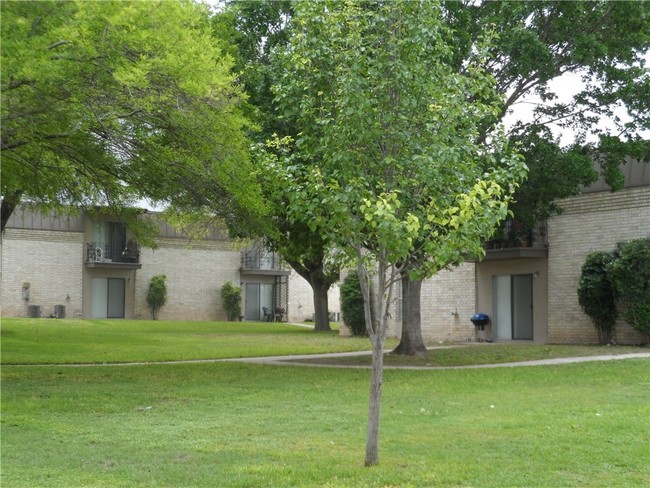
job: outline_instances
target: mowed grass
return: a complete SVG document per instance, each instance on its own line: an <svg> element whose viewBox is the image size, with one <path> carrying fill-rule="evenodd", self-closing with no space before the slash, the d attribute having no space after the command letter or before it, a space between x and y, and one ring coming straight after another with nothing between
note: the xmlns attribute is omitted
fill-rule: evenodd
<svg viewBox="0 0 650 488"><path fill-rule="evenodd" d="M385 372L379 467L363 468L369 371L359 370L221 363L75 367L9 366L2 367L2 487L286 487L626 487L647 486L650 479L648 456L650 441L650 361L642 359L554 366L477 370L412 371L390 370Z"/></svg>
<svg viewBox="0 0 650 488"><path fill-rule="evenodd" d="M624 354L629 353L649 353L650 349L646 346L610 346L588 345L557 345L473 343L461 345L436 347L419 356L406 356L389 353L384 355L384 365L390 367L448 367L507 363L561 358ZM293 362L330 365L363 366L370 367L372 359L369 354L359 356L333 357L321 357L305 359L297 359Z"/></svg>
<svg viewBox="0 0 650 488"><path fill-rule="evenodd" d="M564 487L644 487L650 485L650 358L565 365L471 370L386 370L380 434L380 466L363 467L369 380L368 370L220 363L117 365L101 363L325 352L368 349L368 339L349 339L282 324L246 324L4 319L2 325L2 406L0 484L4 487ZM576 349L553 346L517 346L489 345L434 351L448 357L440 362L472 363L473 356L492 362L569 354ZM99 363L80 367L65 366L69 363Z"/></svg>
<svg viewBox="0 0 650 488"><path fill-rule="evenodd" d="M188 322L104 320L11 319L3 318L1 328L2 364L112 363L117 362L234 358L245 356L263 356L293 354L306 354L366 350L370 347L368 339L360 338L340 339L337 331L316 334L309 328L277 323L224 322Z"/></svg>
<svg viewBox="0 0 650 488"><path fill-rule="evenodd" d="M338 332L316 333L310 328L287 324L239 322L185 322L106 320L5 319L0 326L1 364L75 364L173 361L322 353L370 351L369 339L361 337L339 337ZM649 347L621 346L584 346L492 344L462 344L468 347L436 348L423 357L409 357L387 354L385 360L387 366L452 366L496 363L565 357L650 351ZM327 364L370 365L370 355L344 358L320 358L312 361ZM394 339L387 339L387 350L393 349L399 342Z"/></svg>

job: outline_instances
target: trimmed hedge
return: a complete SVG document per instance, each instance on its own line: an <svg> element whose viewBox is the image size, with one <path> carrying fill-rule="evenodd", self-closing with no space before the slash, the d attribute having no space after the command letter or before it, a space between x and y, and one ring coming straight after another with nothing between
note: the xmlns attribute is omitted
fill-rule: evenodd
<svg viewBox="0 0 650 488"><path fill-rule="evenodd" d="M222 305L226 311L229 322L239 320L241 313L241 287L236 287L229 281L222 286L221 291Z"/></svg>
<svg viewBox="0 0 650 488"><path fill-rule="evenodd" d="M362 336L366 335L363 297L357 272L350 272L341 285L340 292L341 310L344 324L349 328L354 336Z"/></svg>
<svg viewBox="0 0 650 488"><path fill-rule="evenodd" d="M150 310L152 319L157 320L159 311L165 304L167 300L166 275L156 275L151 278L148 292L146 298L146 300Z"/></svg>
<svg viewBox="0 0 650 488"><path fill-rule="evenodd" d="M624 320L633 327L650 337L650 237L621 243L611 252L595 252L588 255L584 264L578 289L579 302L586 314L590 316L598 331L600 343L609 343L613 337L616 320L621 309Z"/></svg>
<svg viewBox="0 0 650 488"><path fill-rule="evenodd" d="M579 302L586 314L590 316L597 330L600 344L608 344L612 341L618 314L616 306L616 291L610 275L609 269L616 258L615 253L611 252L595 252L588 255L582 269L578 290L578 296Z"/></svg>

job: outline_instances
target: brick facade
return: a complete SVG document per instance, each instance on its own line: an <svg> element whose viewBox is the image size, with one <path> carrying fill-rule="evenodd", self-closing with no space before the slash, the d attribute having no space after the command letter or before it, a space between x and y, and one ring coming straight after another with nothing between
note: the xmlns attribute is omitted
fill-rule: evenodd
<svg viewBox="0 0 650 488"><path fill-rule="evenodd" d="M273 276L244 276L241 270L240 250L225 235L215 234L209 239L192 241L176 235L158 238L158 249L141 249L140 260L141 268L128 270L88 268L85 262L90 223L83 223L83 217L55 218L48 216L35 217L22 209L3 234L0 249L2 253L2 316L27 316L29 304L41 306L42 316L51 316L56 305L65 305L67 318L90 317L90 282L93 277L124 277L127 289L127 318L149 318L146 295L151 277L160 274L167 275L168 301L158 317L164 320L225 320L226 314L221 305L220 288L227 280L240 287L247 282L273 283ZM559 202L566 211L548 222L548 258L468 262L452 270L443 271L423 283L421 297L422 331L425 342L464 342L475 337L474 327L469 319L476 312L492 313L492 281L494 276L528 274L534 277L534 342L563 343L595 343L598 336L589 318L582 312L577 299L577 288L582 265L590 252L613 249L618 242L650 236L650 186L646 185L613 193L603 191L585 194ZM314 309L311 288L305 280L292 271L289 277L288 321L303 322L312 319ZM639 343L647 339L621 321L614 339L620 343ZM400 337L401 329L400 291L398 286L389 324L389 335ZM340 309L338 284L330 289L330 311L338 315ZM29 283L29 300L24 299L22 287Z"/></svg>
<svg viewBox="0 0 650 488"><path fill-rule="evenodd" d="M28 305L36 305L41 307L42 317L53 314L55 305L65 305L67 317L78 318L82 316L82 279L84 252L84 236L82 232L21 229L7 228L2 236L2 242L0 248L2 255L2 289L1 294L2 316L27 316ZM23 299L22 288L25 283L29 283L29 300Z"/></svg>
<svg viewBox="0 0 650 488"><path fill-rule="evenodd" d="M597 343L597 333L589 318L581 309L578 303L577 290L582 267L588 254L595 251L612 251L618 242L641 238L650 237L650 187L645 186L616 192L602 192L586 194L564 200L560 204L565 210L563 214L552 219L549 223L549 257L548 261L549 275L548 298L549 303L548 326L548 343ZM615 341L622 343L639 343L644 341L644 337L621 320L617 326Z"/></svg>
<svg viewBox="0 0 650 488"><path fill-rule="evenodd" d="M464 342L474 338L474 327L470 320L471 316L475 313L476 292L475 279L475 263L467 262L451 270L444 270L422 284L421 297L421 308L422 330L423 337L426 342Z"/></svg>
<svg viewBox="0 0 650 488"><path fill-rule="evenodd" d="M157 249L143 249L141 253L142 268L137 273L135 293L135 310L134 315L136 319L150 319L150 314L146 301L150 281L153 275L166 275L167 295L167 303L160 311L158 319L163 320L227 320L227 315L221 304L220 288L228 281L239 287L240 252L229 242L216 240L204 241L192 241L181 238L161 238L157 242Z"/></svg>
<svg viewBox="0 0 650 488"><path fill-rule="evenodd" d="M125 318L150 319L146 298L151 276L165 274L169 300L159 313L159 320L226 320L226 313L221 303L220 288L228 281L242 288L242 311L244 307L246 283L274 283L274 276L268 274L256 275L250 272L243 276L241 269L241 250L221 232L214 232L209 239L191 240L162 225L164 236L156 239L156 249L142 248L140 254L141 269L121 269L117 266L88 267L86 263L86 243L92 241L92 220L81 215L69 218L43 215L22 208L15 213L1 240L2 266L1 315L7 317L27 317L29 305L40 305L42 317L53 315L55 305L65 305L67 318L92 317L92 283L95 278L123 278L125 285ZM311 320L314 312L313 298L309 284L292 270L289 276L288 315L285 320L300 322ZM339 309L338 285L333 285L329 292L330 309L337 318ZM29 299L23 299L23 287L29 283Z"/></svg>

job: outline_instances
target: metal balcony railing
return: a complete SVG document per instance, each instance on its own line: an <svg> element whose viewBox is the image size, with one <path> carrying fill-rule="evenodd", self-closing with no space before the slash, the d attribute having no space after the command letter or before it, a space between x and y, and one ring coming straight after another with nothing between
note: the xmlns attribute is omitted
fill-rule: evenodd
<svg viewBox="0 0 650 488"><path fill-rule="evenodd" d="M86 258L87 262L92 262L139 263L140 253L139 245L129 240L124 246L120 245L119 246L108 242L93 242L87 243L87 254Z"/></svg>
<svg viewBox="0 0 650 488"><path fill-rule="evenodd" d="M547 249L548 246L547 229L545 222L541 223L534 227L525 226L515 220L509 220L504 222L495 234L493 238L485 243L485 250L511 249L516 248Z"/></svg>
<svg viewBox="0 0 650 488"><path fill-rule="evenodd" d="M271 270L275 270L279 271L284 270L282 259L279 254L269 251L260 245L256 245L241 252L241 268L244 270L262 270L266 271Z"/></svg>

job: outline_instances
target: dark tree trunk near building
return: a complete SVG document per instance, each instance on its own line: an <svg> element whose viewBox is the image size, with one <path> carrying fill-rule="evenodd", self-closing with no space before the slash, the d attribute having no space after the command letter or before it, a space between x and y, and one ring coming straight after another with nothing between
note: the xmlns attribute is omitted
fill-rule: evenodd
<svg viewBox="0 0 650 488"><path fill-rule="evenodd" d="M324 332L332 330L329 323L329 313L328 292L332 284L338 281L339 277L338 273L327 274L323 271L322 260L309 266L297 261L285 258L295 271L309 283L312 289L314 309L314 332Z"/></svg>
<svg viewBox="0 0 650 488"><path fill-rule="evenodd" d="M420 301L422 280L411 280L407 275L403 275L401 279L402 284L403 306L402 311L403 313L401 339L399 344L393 353L403 355L408 355L412 356L425 354L427 350L422 337L421 328L421 316Z"/></svg>
<svg viewBox="0 0 650 488"><path fill-rule="evenodd" d="M329 314L328 291L331 285L326 280L315 278L310 281L313 293L314 311L314 331L319 332L328 331L332 330L329 324Z"/></svg>
<svg viewBox="0 0 650 488"><path fill-rule="evenodd" d="M0 206L1 206L0 213L0 232L4 232L7 223L9 219L13 212L20 202L22 192L16 191L9 195L5 195L2 199Z"/></svg>

